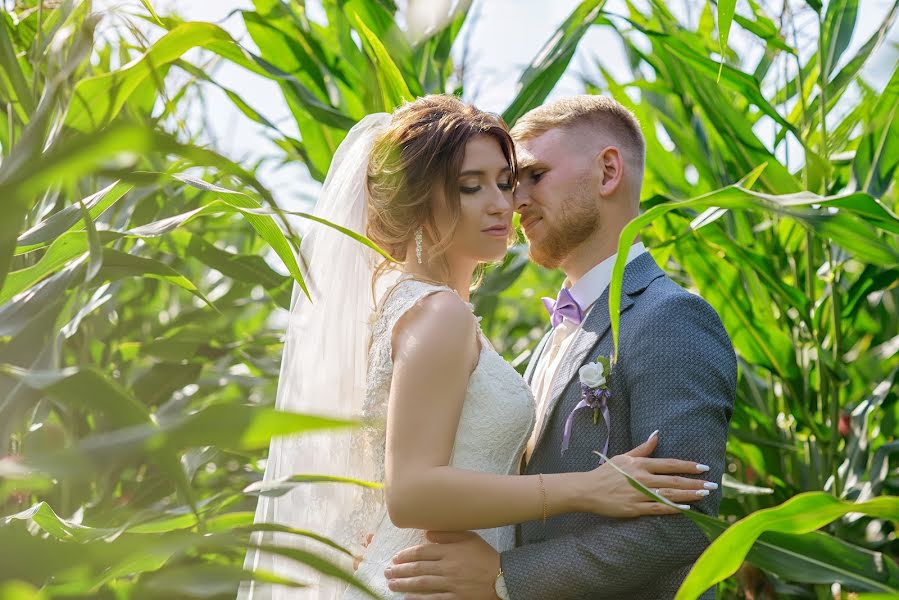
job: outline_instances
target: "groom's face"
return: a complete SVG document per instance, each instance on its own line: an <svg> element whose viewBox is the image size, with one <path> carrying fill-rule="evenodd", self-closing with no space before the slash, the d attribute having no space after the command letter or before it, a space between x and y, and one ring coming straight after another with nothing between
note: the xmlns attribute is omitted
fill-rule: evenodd
<svg viewBox="0 0 899 600"><path fill-rule="evenodd" d="M515 141L519 164L519 183L514 194L515 210L521 214L521 224L529 243L531 260L547 268L555 268L561 265L577 247L590 237L599 227L600 220L597 208L598 184L592 153L580 142L578 133L559 129L551 129L536 137Z"/></svg>

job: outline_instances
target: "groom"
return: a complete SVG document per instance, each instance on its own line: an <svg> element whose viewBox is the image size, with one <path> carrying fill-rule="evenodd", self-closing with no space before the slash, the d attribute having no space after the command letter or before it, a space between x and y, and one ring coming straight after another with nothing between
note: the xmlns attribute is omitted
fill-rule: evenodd
<svg viewBox="0 0 899 600"><path fill-rule="evenodd" d="M620 355L609 377L608 417L596 418L590 408L576 410L581 398L579 367L613 352L608 303L609 283L621 230L638 215L646 146L637 120L623 105L602 96L573 96L550 103L524 114L512 130L520 163L520 182L515 194L515 207L530 245L530 258L546 268L560 268L568 277L557 301L547 303L553 326L538 346L525 374L537 402L537 425L525 452L524 474L588 471L600 461L594 452L607 446L609 456L625 453L660 430L655 456L697 461L709 465L708 480L720 482L725 466L725 446L735 393L737 366L732 346L717 314L702 298L686 292L665 275L638 239L628 252L621 299ZM651 516L622 520L578 513L518 526L518 547L499 554L474 533L428 533L431 544L402 551L386 573L391 589L411 598L545 600L582 599L667 599L673 596L708 540L686 516ZM716 515L722 494L719 488L692 508L708 515ZM715 597L711 589L702 598Z"/></svg>

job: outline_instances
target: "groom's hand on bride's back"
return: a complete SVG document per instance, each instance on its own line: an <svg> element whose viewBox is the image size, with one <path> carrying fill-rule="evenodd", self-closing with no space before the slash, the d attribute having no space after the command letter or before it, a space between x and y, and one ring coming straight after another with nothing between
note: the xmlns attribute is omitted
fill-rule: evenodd
<svg viewBox="0 0 899 600"><path fill-rule="evenodd" d="M392 591L405 594L405 600L497 600L494 584L500 569L500 555L475 532L427 532L427 538L431 543L408 548L398 553L384 574Z"/></svg>
<svg viewBox="0 0 899 600"><path fill-rule="evenodd" d="M660 432L653 433L647 441L625 454L614 456L610 460L614 465L604 464L591 472L589 482L590 488L582 496L584 500L583 511L619 518L629 518L651 515L675 514L709 495L710 491L719 488L717 483L689 477L708 472L709 466L699 463L674 459L651 457L658 443ZM614 466L619 468L644 485L677 506L669 505L651 499L635 488Z"/></svg>

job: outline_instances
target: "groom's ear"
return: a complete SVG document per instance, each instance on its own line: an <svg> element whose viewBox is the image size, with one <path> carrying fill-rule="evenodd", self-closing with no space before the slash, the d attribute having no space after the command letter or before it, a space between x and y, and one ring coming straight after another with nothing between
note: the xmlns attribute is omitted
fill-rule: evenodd
<svg viewBox="0 0 899 600"><path fill-rule="evenodd" d="M607 146L598 153L595 160L600 176L600 193L604 198L613 195L621 184L624 176L623 167L623 158L620 150L614 146Z"/></svg>

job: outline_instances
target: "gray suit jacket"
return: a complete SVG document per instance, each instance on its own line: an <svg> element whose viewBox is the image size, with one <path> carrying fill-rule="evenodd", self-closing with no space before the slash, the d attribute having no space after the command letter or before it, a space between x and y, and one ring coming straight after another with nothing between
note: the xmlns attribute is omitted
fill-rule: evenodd
<svg viewBox="0 0 899 600"><path fill-rule="evenodd" d="M720 483L725 468L725 448L736 388L736 360L732 345L715 310L699 296L688 293L667 277L647 252L630 263L625 270L621 308L619 358L608 381L611 389L609 455L621 454L644 442L655 429L661 430L655 457L671 457L705 463L712 469L702 477ZM500 555L511 600L672 599L695 560L708 545L706 537L688 518L678 515L621 520L576 512L549 519L544 528L541 522L527 522L518 527L519 546ZM569 348L552 383L546 417L531 459L525 469L526 474L589 471L600 461L593 451L602 449L608 433L602 419L594 425L592 410L580 410L574 420L569 449L561 454L564 421L580 399L579 366L613 352L607 290L596 303ZM692 508L716 516L721 497L720 488ZM548 336L539 344L525 375L529 382ZM714 590L709 590L702 598L714 598Z"/></svg>

